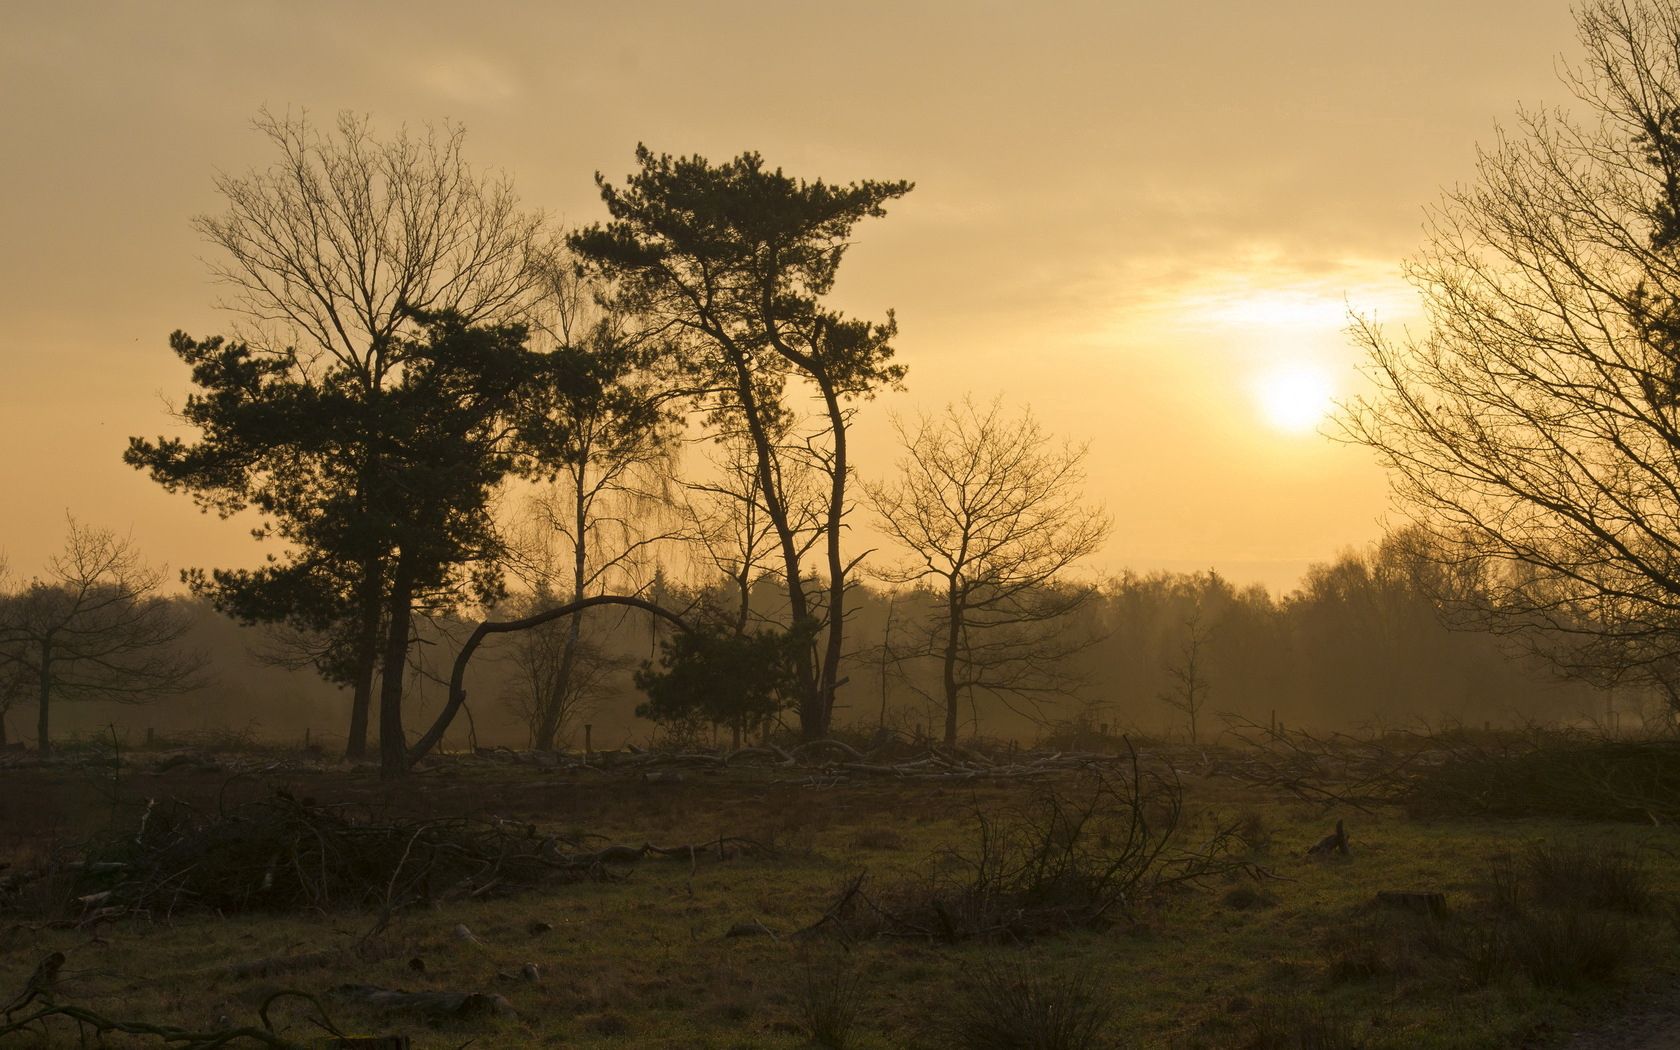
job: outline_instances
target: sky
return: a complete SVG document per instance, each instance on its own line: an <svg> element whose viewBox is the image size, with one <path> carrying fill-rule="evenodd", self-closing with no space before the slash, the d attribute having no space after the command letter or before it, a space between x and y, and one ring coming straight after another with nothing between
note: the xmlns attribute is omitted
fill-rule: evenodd
<svg viewBox="0 0 1680 1050"><path fill-rule="evenodd" d="M229 331L192 217L221 211L213 176L267 166L274 156L250 121L261 106L330 123L341 109L368 115L380 132L451 120L466 126L469 159L510 176L526 204L570 225L603 217L593 174L623 180L637 146L722 160L749 149L807 179L913 179L914 192L859 229L832 301L855 316L896 311L907 387L867 405L856 424L853 459L865 479L893 470L891 415L913 416L967 395L1029 407L1053 432L1088 444L1089 493L1115 520L1096 572L1217 569L1236 580L1286 589L1308 564L1374 541L1396 517L1371 452L1326 438L1320 407L1360 392L1359 353L1343 333L1351 309L1396 326L1419 322L1400 264L1420 247L1425 206L1474 175L1475 150L1519 109L1568 103L1556 71L1574 52L1572 17L1564 0L1201 1L737 3L92 3L7 0L0 17L0 487L0 547L15 575L33 575L62 543L66 517L128 533L151 561L171 566L252 564L263 552L240 524L206 516L120 462L128 436L170 432L169 406L185 396L188 376L167 348L168 333Z"/></svg>

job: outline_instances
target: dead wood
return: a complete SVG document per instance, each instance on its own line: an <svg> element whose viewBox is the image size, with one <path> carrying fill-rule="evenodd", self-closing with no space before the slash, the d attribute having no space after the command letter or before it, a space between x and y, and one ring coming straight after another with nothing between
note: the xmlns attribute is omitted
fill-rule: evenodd
<svg viewBox="0 0 1680 1050"><path fill-rule="evenodd" d="M59 973L66 959L63 953L55 951L42 959L20 993L9 1003L4 1012L7 1022L15 1012L38 1000L51 1004L55 998Z"/></svg>
<svg viewBox="0 0 1680 1050"><path fill-rule="evenodd" d="M273 1003L286 998L300 998L311 1004L317 1013L310 1022L335 1038L327 1045L339 1047L378 1045L395 1048L406 1048L406 1040L364 1043L347 1036L336 1027L316 997L306 992L286 989L269 994L258 1010L261 1026L228 1027L207 1032L135 1020L112 1018L73 1004L53 1002L42 996L43 1004L19 1020L13 1021L9 1012L0 1027L0 1039L37 1028L44 1033L51 1033L50 1022L61 1017L73 1021L86 1043L86 1029L92 1029L102 1042L107 1032L155 1038L184 1050L213 1050L242 1040L259 1043L275 1050L304 1050L304 1044L280 1036L274 1029L270 1014Z"/></svg>
<svg viewBox="0 0 1680 1050"><path fill-rule="evenodd" d="M760 847L749 839L725 836L703 842L663 846L650 843L592 848L565 836L541 833L534 825L488 818L415 821L373 820L351 806L320 806L284 793L209 816L179 802L153 804L138 831L114 832L87 849L85 861L68 863L80 924L138 913L164 916L183 909L220 912L289 911L349 906L377 910L385 922L395 911L419 903L506 895L550 885L614 879L612 868L659 856L696 864L705 859L725 860Z"/></svg>
<svg viewBox="0 0 1680 1050"><path fill-rule="evenodd" d="M1341 855L1346 856L1351 854L1343 820L1338 820L1334 832L1326 836L1307 850L1307 855L1314 856Z"/></svg>
<svg viewBox="0 0 1680 1050"><path fill-rule="evenodd" d="M976 811L974 840L968 848L934 856L920 877L871 890L865 873L850 879L820 919L792 935L797 940L833 932L846 938L907 937L949 942L968 939L1021 941L1074 929L1107 927L1165 888L1221 876L1265 877L1269 874L1248 860L1248 849L1235 826L1217 829L1209 841L1189 848L1176 845L1183 793L1173 772L1146 765L1133 750L1120 763L1087 763L1078 778L1043 792L1027 804L999 812ZM929 756L949 764L952 757Z"/></svg>

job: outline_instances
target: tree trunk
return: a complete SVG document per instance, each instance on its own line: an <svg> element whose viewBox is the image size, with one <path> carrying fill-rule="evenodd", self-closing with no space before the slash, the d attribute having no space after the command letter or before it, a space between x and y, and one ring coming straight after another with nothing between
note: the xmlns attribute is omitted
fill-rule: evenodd
<svg viewBox="0 0 1680 1050"><path fill-rule="evenodd" d="M734 632L737 637L745 635L751 612L751 591L750 564L744 561L740 575L736 577L739 599L734 628ZM1680 711L1680 704L1675 704L1675 709Z"/></svg>
<svg viewBox="0 0 1680 1050"><path fill-rule="evenodd" d="M537 751L554 751L568 700L569 684L573 673L577 640L577 616L573 616L568 626L569 632L559 667L556 671L538 724L533 745Z"/></svg>
<svg viewBox="0 0 1680 1050"><path fill-rule="evenodd" d="M51 690L51 675L52 647L50 639L44 639L41 644L41 657L38 682L38 693L37 746L40 757L45 757L51 753L51 746L49 730L49 706Z"/></svg>
<svg viewBox="0 0 1680 1050"><path fill-rule="evenodd" d="M957 741L957 724L959 697L959 689L955 674L962 626L963 612L955 584L948 589L948 614L947 637L943 655L943 685L946 701L944 742L948 746L954 746Z"/></svg>
<svg viewBox="0 0 1680 1050"><path fill-rule="evenodd" d="M765 510L776 533L782 551L789 603L790 626L796 630L805 629L811 622L809 604L800 574L800 559L796 539L772 469L775 454L768 431L760 414L749 366L736 350L731 350L736 371L736 390L757 460L758 483ZM810 645L799 645L796 651L795 672L802 737L807 740L821 739L825 734L825 704Z"/></svg>
<svg viewBox="0 0 1680 1050"><path fill-rule="evenodd" d="M366 757L368 729L374 679L379 659L380 598L383 587L383 565L379 559L370 559L363 569L363 579L359 590L358 611L359 617L355 676L346 757L352 761Z"/></svg>
<svg viewBox="0 0 1680 1050"><path fill-rule="evenodd" d="M570 684L574 674L581 635L582 611L569 619L567 639L553 684L548 708L543 711L534 747L538 750L549 751L554 749L570 697ZM574 486L574 537L572 602L582 600L587 582L587 527L588 523L587 480L587 462L576 467L572 475Z"/></svg>
<svg viewBox="0 0 1680 1050"><path fill-rule="evenodd" d="M827 409L834 443L830 499L827 518L827 550L830 575L827 646L821 669L820 693L822 704L820 735L827 736L832 724L833 711L843 651L844 605L846 584L845 567L841 545L841 527L845 511L845 488L847 473L846 422L838 396L832 384L819 375L819 381Z"/></svg>
<svg viewBox="0 0 1680 1050"><path fill-rule="evenodd" d="M380 744L381 776L388 778L404 775L407 768L407 744L403 729L401 707L411 626L413 586L410 569L403 558L399 556L390 595L388 632L381 678L380 703Z"/></svg>

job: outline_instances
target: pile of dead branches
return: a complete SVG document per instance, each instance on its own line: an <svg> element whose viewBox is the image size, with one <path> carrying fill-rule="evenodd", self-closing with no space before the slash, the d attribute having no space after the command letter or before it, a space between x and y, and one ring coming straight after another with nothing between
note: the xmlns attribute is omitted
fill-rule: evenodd
<svg viewBox="0 0 1680 1050"><path fill-rule="evenodd" d="M1175 775L1147 770L1132 752L1123 771L1089 765L1074 783L1043 792L1025 806L994 814L976 811L973 845L935 857L922 876L872 891L865 874L850 881L820 921L804 932L830 931L845 937L911 937L938 941L981 940L1025 940L1073 929L1105 928L1168 887L1236 873L1262 878L1269 874L1248 860L1252 852L1234 825L1218 829L1210 840L1193 849L1176 846L1182 813L1182 790Z"/></svg>
<svg viewBox="0 0 1680 1050"><path fill-rule="evenodd" d="M1117 737L1119 751L1081 751L1002 749L989 753L977 747L934 744L910 745L892 739L862 750L842 740L828 738L789 747L768 743L721 751L624 749L585 756L481 747L470 756L447 756L433 760L440 764L456 761L511 763L568 772L639 774L653 780L673 772L679 780L682 771L713 772L735 768L758 767L769 770L775 778L834 783L869 780L930 781L1031 780L1103 767L1122 770L1131 759L1130 742ZM1152 761L1169 766L1187 756L1155 753ZM1206 764L1205 751L1195 751L1195 757Z"/></svg>
<svg viewBox="0 0 1680 1050"><path fill-rule="evenodd" d="M723 838L694 846L601 845L541 832L533 825L493 819L373 820L352 806L320 805L285 794L209 814L180 802L151 802L135 830L97 842L72 867L75 903L87 916L108 917L134 913L167 914L182 910L285 912L350 907L390 911L417 903L510 894L550 884L609 879L616 865L632 864L646 857L675 857L695 863L708 857L727 858L753 846L749 841Z"/></svg>

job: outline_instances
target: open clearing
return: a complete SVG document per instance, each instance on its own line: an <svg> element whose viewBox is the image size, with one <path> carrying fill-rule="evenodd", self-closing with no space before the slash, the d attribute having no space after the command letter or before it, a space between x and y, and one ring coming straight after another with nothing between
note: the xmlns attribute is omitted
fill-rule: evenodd
<svg viewBox="0 0 1680 1050"><path fill-rule="evenodd" d="M1680 835L1665 825L1528 819L1419 819L1394 806L1315 805L1220 774L1217 752L1143 748L1144 761L1178 772L1184 803L1175 842L1188 848L1234 826L1242 835L1240 862L1200 881L1139 890L1100 922L1046 935L942 938L873 925L818 924L861 873L876 900L903 899L894 888L963 881L977 846L977 814L993 827L1050 793L1074 794L1086 775L1070 768L1039 776L917 780L802 767L681 763L557 769L488 756L453 757L402 783L382 783L373 773L278 756L126 756L122 767L73 755L50 767L16 762L0 774L0 875L40 869L57 853L107 828L133 834L149 800L178 800L207 815L276 799L320 809L351 805L369 821L507 820L513 839L660 846L742 840L752 846L602 862L591 875L513 893L491 884L451 899L438 887L381 919L379 905L210 914L187 898L128 914L95 915L104 899L76 902L70 875L35 881L10 902L0 937L0 1000L24 989L43 958L64 953L56 999L109 1019L200 1031L257 1024L260 1005L279 989L313 994L341 1032L410 1035L417 1046L688 1047L949 1047L977 1014L1008 1009L1009 988L1081 988L1101 1016L1105 1042L1050 1044L1183 1047L1559 1047L1672 983L1680 964L1673 902L1680 898ZM1547 901L1544 865L1611 857L1637 875L1633 901ZM415 992L482 993L482 1010L430 1017L343 991L350 985ZM315 1005L299 997L276 1000L270 1016L280 1037L307 1044L322 1038ZM19 1045L75 1045L78 1024L62 1015L14 1036ZM1443 893L1446 911L1377 904L1379 891ZM1306 855L1339 819L1346 820L1351 854ZM109 1045L161 1045L156 1038L108 1033ZM837 1015L856 1018L837 1035L816 1030Z"/></svg>

